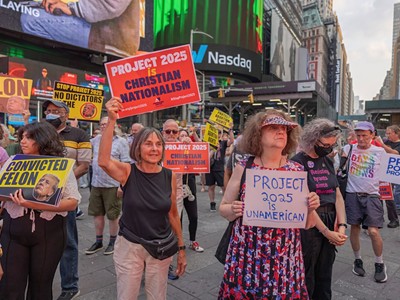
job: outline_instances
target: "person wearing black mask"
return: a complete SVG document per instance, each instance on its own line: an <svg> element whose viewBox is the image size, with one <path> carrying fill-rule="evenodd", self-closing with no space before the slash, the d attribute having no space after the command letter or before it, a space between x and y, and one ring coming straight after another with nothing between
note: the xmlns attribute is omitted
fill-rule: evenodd
<svg viewBox="0 0 400 300"><path fill-rule="evenodd" d="M48 100L43 103L43 110L47 121L55 127L61 138L67 151L66 157L75 159L76 163L74 167L74 174L77 180L83 175L88 172L92 154L92 150L89 136L86 132L79 128L70 126L66 124L69 114L69 107L63 102L52 100ZM67 216L67 245L60 262L60 269L62 293L58 299L71 299L79 295L78 276L78 236L76 222L77 211L70 211ZM78 211L79 214L79 206Z"/></svg>
<svg viewBox="0 0 400 300"><path fill-rule="evenodd" d="M340 246L344 244L347 239L345 232L347 227L346 223L345 208L343 198L340 192L334 168L333 161L328 155L332 153L337 144L337 140L341 132L340 128L328 119L319 118L313 120L305 125L301 134L299 144L301 152L298 153L291 159L303 165L308 174L308 185L310 192L316 192L320 198L320 207L316 209L318 215L316 227L301 232L302 245L306 277L306 284L310 299L316 299L323 300L332 298L331 284L333 264L335 259L335 246Z"/></svg>

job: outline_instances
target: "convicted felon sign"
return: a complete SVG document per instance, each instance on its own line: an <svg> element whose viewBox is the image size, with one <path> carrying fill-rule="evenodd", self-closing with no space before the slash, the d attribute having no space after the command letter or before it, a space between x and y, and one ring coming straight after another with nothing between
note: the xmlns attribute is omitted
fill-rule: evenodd
<svg viewBox="0 0 400 300"><path fill-rule="evenodd" d="M119 113L120 118L168 108L196 102L200 101L200 96L191 54L189 45L176 47L110 62L105 64L107 75L110 85L112 95L122 99L123 108Z"/></svg>
<svg viewBox="0 0 400 300"><path fill-rule="evenodd" d="M305 228L308 210L307 201L308 190L307 181L307 172L299 171L273 171L250 169L246 169L246 192L244 202L245 202L243 220L243 225L258 226L276 228Z"/></svg>
<svg viewBox="0 0 400 300"><path fill-rule="evenodd" d="M166 143L165 148L165 152L163 166L173 171L180 173L210 173L209 158L209 144L205 142L195 142L193 143Z"/></svg>

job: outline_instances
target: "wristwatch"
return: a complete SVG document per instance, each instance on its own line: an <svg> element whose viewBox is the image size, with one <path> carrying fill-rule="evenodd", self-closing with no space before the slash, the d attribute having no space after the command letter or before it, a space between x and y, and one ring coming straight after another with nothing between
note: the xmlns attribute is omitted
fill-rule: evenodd
<svg viewBox="0 0 400 300"><path fill-rule="evenodd" d="M343 223L339 223L338 226L339 227L344 226L342 227L348 228L347 224Z"/></svg>
<svg viewBox="0 0 400 300"><path fill-rule="evenodd" d="M184 244L183 246L179 246L178 249L178 251L185 250L186 248L186 247Z"/></svg>
<svg viewBox="0 0 400 300"><path fill-rule="evenodd" d="M2 257L3 253L2 247L0 243L0 259Z"/></svg>

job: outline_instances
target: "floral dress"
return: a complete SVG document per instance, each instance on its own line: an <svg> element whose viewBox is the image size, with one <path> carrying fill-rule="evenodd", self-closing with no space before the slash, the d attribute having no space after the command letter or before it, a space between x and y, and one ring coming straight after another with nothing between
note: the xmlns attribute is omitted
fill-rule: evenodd
<svg viewBox="0 0 400 300"><path fill-rule="evenodd" d="M238 218L234 225L229 247L227 253L224 271L224 276L220 288L218 299L287 299L309 299L305 282L305 273L303 261L301 242L300 229L270 228L242 225L242 218ZM276 170L291 171L302 171L304 166L289 160L285 165ZM241 188L241 199L243 202L245 191L245 182ZM253 163L251 169L267 169ZM245 160L240 163L245 168Z"/></svg>

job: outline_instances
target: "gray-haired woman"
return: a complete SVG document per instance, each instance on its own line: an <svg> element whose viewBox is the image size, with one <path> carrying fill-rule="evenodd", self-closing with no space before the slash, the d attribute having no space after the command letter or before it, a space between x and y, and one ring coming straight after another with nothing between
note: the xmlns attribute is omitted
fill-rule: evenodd
<svg viewBox="0 0 400 300"><path fill-rule="evenodd" d="M332 295L331 288L332 269L335 258L335 246L340 246L344 244L347 238L345 231L347 226L345 222L346 219L344 201L339 189L334 168L333 161L328 155L332 153L333 149L336 145L341 132L340 128L331 121L323 118L313 120L305 125L301 134L299 144L301 150L292 160L296 161L304 166L305 171L308 171L308 184L310 192L316 192L320 198L320 207L316 210L318 215L316 227L301 232L303 253L306 275L306 283L310 299L331 299Z"/></svg>

